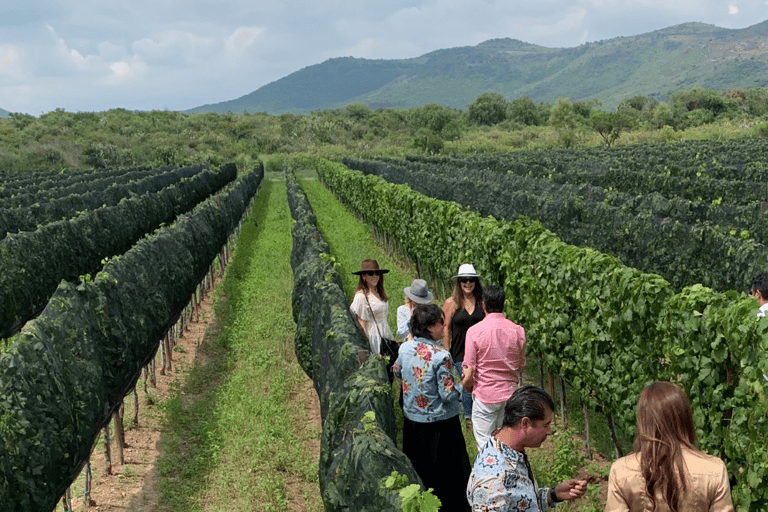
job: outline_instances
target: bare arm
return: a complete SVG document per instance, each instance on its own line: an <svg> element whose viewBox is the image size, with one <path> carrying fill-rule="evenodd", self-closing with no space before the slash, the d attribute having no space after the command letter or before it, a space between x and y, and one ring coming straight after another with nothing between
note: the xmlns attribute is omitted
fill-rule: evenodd
<svg viewBox="0 0 768 512"><path fill-rule="evenodd" d="M368 323L359 316L356 316L358 321L362 328L367 338L368 334L368 330L367 327Z"/></svg>
<svg viewBox="0 0 768 512"><path fill-rule="evenodd" d="M462 377L461 384L466 391L471 392L473 388L474 383L473 374L473 368L469 366L462 365L463 379Z"/></svg>
<svg viewBox="0 0 768 512"><path fill-rule="evenodd" d="M452 318L456 311L457 307L451 296L444 303L442 308L444 315L444 327L442 343L443 347L447 350L450 350L451 344L451 328Z"/></svg>

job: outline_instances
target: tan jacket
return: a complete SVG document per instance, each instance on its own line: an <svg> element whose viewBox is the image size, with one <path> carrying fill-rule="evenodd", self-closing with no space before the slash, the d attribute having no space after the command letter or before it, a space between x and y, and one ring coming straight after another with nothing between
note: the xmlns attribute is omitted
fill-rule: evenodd
<svg viewBox="0 0 768 512"><path fill-rule="evenodd" d="M720 458L684 449L683 456L688 472L688 489L680 501L680 512L703 512L707 511L734 512L726 467ZM648 512L653 509L645 491L645 482L640 470L639 454L633 453L615 461L610 470L608 493L605 512L627 511L632 512ZM656 512L670 512L669 508L658 491L656 497Z"/></svg>

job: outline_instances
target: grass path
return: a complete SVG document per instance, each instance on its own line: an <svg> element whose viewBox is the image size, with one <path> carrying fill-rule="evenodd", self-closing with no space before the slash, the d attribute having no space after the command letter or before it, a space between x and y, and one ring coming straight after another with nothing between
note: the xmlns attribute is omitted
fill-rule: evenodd
<svg viewBox="0 0 768 512"><path fill-rule="evenodd" d="M396 307L403 303L403 287L410 285L415 275L404 268L397 258L390 257L382 247L375 242L371 228L358 220L321 184L315 179L304 179L299 182L305 191L318 219L318 227L328 243L344 282L346 298L351 302L358 277L350 273L358 269L363 258L376 258L382 267L391 269L390 273L386 274L385 288L389 296L390 306L390 327L396 326ZM564 479L576 476L577 471L583 476L588 472L592 474L607 471L607 464L603 463L599 468L592 464L586 464L575 455L582 446L576 428L557 436L550 437L540 449L532 451L531 458L540 482L548 481L554 467L567 472L570 467L574 473L559 477ZM596 512L603 509L597 504L604 503L606 481L590 487L589 496L575 502L562 505L564 511ZM462 422L469 458L473 462L477 454L474 436ZM527 371L527 383L538 383L538 360L529 356ZM398 392L396 382L393 391L395 398ZM445 297L436 296L440 305ZM572 420L577 421L581 418L577 413ZM400 408L395 406L396 414L401 414ZM578 404L573 404L574 408L578 409ZM398 445L402 446L400 437Z"/></svg>
<svg viewBox="0 0 768 512"><path fill-rule="evenodd" d="M323 509L318 486L317 469L321 428L316 393L296 362L293 347L295 328L291 312L292 273L290 262L292 220L288 212L285 182L264 181L250 216L241 232L234 256L217 291L217 330L204 345L206 363L195 368L187 382L175 398L165 403L169 431L162 439L164 454L158 463L161 476L159 510L182 511L238 511L271 510L318 511Z"/></svg>
<svg viewBox="0 0 768 512"><path fill-rule="evenodd" d="M375 240L370 226L360 221L335 198L331 192L315 179L305 179L300 182L317 217L318 227L328 243L344 283L344 288L347 301L351 303L359 277L350 273L359 269L361 261L368 258L377 260L382 268L391 269L385 276L385 290L389 297L390 308L388 320L393 333L396 331L396 308L404 302L403 288L410 285L413 279L417 277L414 267L407 271L404 263L389 255ZM477 453L473 434L462 421L462 425L470 459L473 460ZM399 427L397 444L402 448L402 412L396 402L395 410ZM399 381L395 381L393 389L393 400L398 401ZM436 297L438 304L442 302L443 297Z"/></svg>

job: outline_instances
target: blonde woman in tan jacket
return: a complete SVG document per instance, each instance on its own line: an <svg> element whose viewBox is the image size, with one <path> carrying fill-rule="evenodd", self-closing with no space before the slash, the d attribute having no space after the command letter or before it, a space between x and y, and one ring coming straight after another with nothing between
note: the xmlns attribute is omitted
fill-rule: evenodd
<svg viewBox="0 0 768 512"><path fill-rule="evenodd" d="M734 511L726 467L721 459L705 454L696 448L695 431L690 403L684 391L674 384L667 382L657 382L647 386L640 394L637 409L638 432L636 436L634 452L614 462L610 471L606 512L675 512Z"/></svg>

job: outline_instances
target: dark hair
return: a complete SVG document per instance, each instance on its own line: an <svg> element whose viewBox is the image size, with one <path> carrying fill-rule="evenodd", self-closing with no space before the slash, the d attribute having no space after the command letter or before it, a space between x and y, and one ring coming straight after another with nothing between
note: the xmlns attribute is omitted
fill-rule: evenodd
<svg viewBox="0 0 768 512"><path fill-rule="evenodd" d="M379 274L380 277L376 286L376 290L378 295L382 301L386 302L388 301L388 297L384 289L384 274ZM361 291L367 295L370 290L367 285L364 274L360 274L358 284L356 289L356 293Z"/></svg>
<svg viewBox="0 0 768 512"><path fill-rule="evenodd" d="M680 501L686 490L688 482L687 473L682 451L683 447L696 451L696 439L691 406L687 396L681 388L671 382L655 382L645 387L639 397L637 408L637 420L638 430L635 442L635 450L640 453L640 470L645 481L646 493L655 511L656 507L656 491L658 490L671 511L677 512L681 505Z"/></svg>
<svg viewBox="0 0 768 512"><path fill-rule="evenodd" d="M525 416L532 420L541 420L545 418L547 410L554 411L555 405L550 395L545 391L535 386L525 386L517 389L507 401L505 405L504 416L502 427L513 427L519 423Z"/></svg>
<svg viewBox="0 0 768 512"><path fill-rule="evenodd" d="M751 285L750 290L750 294L754 294L755 291L759 291L761 295L764 300L768 300L768 272L764 272L755 277Z"/></svg>
<svg viewBox="0 0 768 512"><path fill-rule="evenodd" d="M491 313L498 313L503 312L505 301L505 292L503 288L497 285L489 285L483 289L483 302L486 312Z"/></svg>
<svg viewBox="0 0 768 512"><path fill-rule="evenodd" d="M429 328L443 320L444 316L443 312L440 307L435 304L417 304L412 314L409 324L410 331L414 337L422 337L432 339Z"/></svg>
<svg viewBox="0 0 768 512"><path fill-rule="evenodd" d="M461 287L461 278L456 277L451 296L452 299L457 308L457 311L464 309L463 291ZM480 278L477 276L465 276L468 277L472 277L475 283L475 285L472 293L475 298L476 306L482 303L483 295L483 288L480 282Z"/></svg>

